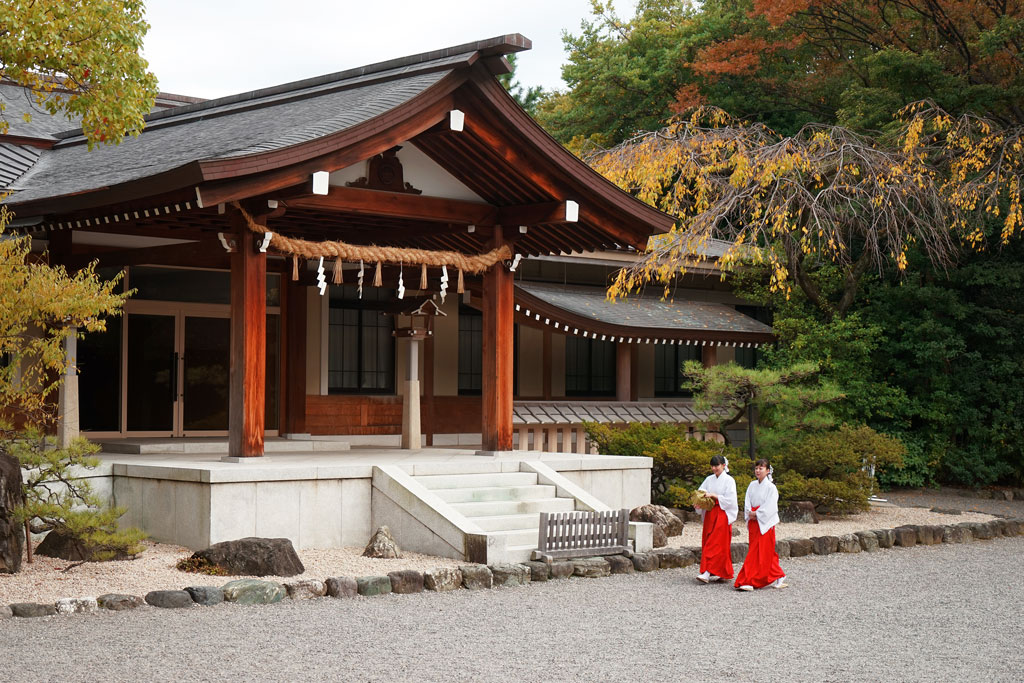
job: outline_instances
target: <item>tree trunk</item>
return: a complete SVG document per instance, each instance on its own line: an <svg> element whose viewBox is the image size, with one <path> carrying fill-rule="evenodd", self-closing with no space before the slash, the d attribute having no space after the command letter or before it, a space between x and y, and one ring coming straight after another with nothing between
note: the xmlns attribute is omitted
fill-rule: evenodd
<svg viewBox="0 0 1024 683"><path fill-rule="evenodd" d="M16 573L21 570L24 534L23 525L17 522L14 517L15 510L23 501L21 466L17 459L5 453L0 452L0 573Z"/></svg>

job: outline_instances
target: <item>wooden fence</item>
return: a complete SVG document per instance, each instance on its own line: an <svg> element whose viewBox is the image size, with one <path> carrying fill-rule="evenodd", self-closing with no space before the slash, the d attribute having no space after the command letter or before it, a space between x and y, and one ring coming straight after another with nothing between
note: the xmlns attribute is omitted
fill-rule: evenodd
<svg viewBox="0 0 1024 683"><path fill-rule="evenodd" d="M538 550L534 553L535 559L540 559L548 562L560 558L622 554L632 555L628 540L629 524L629 509L614 511L585 511L550 513L540 512L540 518Z"/></svg>

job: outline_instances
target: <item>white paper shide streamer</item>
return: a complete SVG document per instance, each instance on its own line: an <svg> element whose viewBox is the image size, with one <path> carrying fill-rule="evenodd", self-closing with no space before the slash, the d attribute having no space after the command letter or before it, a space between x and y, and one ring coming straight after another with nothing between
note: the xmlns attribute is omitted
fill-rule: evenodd
<svg viewBox="0 0 1024 683"><path fill-rule="evenodd" d="M397 294L397 298L401 300L404 296L405 290L403 278L403 267L400 263L400 272L398 281Z"/></svg>
<svg viewBox="0 0 1024 683"><path fill-rule="evenodd" d="M440 296L442 304L444 303L448 286L448 275L447 268L444 264L442 268L440 291Z"/></svg>
<svg viewBox="0 0 1024 683"><path fill-rule="evenodd" d="M358 294L358 298L361 299L363 292L364 270L364 263L362 259L360 259L359 264L359 269L357 279L358 286L357 288Z"/></svg>
<svg viewBox="0 0 1024 683"><path fill-rule="evenodd" d="M320 291L320 295L323 296L327 288L324 266L323 263L325 259L321 256L319 260L317 272L317 285Z"/></svg>

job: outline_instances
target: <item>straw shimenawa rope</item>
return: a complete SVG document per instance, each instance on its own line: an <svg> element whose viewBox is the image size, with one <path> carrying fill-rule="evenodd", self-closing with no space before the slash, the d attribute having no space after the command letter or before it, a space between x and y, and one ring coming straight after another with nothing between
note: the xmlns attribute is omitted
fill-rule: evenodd
<svg viewBox="0 0 1024 683"><path fill-rule="evenodd" d="M507 244L482 254L464 254L453 251L438 251L408 248L352 245L339 241L313 242L285 237L257 223L236 201L233 206L238 209L252 232L262 234L270 232L272 236L270 246L278 252L290 255L294 258L300 258L311 259L320 258L350 261L359 261L396 264L413 263L436 267L446 266L456 268L462 273L479 274L500 261L511 259L514 254ZM335 279L340 280L339 273L336 269Z"/></svg>

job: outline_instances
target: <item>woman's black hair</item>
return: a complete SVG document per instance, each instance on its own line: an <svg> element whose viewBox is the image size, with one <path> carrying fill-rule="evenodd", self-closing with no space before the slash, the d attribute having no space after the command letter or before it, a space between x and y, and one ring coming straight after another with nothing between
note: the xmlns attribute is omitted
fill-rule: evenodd
<svg viewBox="0 0 1024 683"><path fill-rule="evenodd" d="M771 465L767 459L762 458L755 461L754 463L754 467L761 466L765 467L766 469L770 469Z"/></svg>
<svg viewBox="0 0 1024 683"><path fill-rule="evenodd" d="M711 466L722 465L726 465L726 460L724 456L720 455L715 455L711 457L710 462Z"/></svg>

